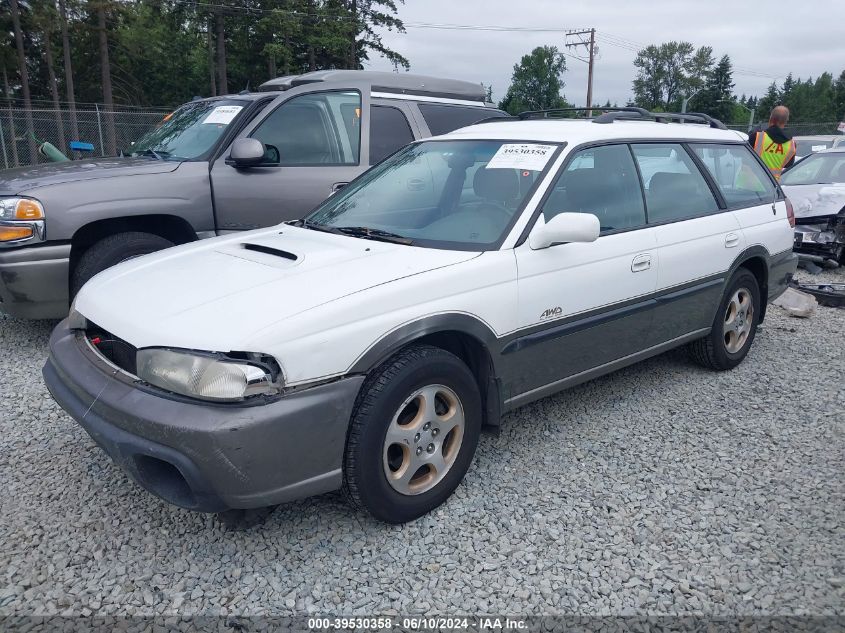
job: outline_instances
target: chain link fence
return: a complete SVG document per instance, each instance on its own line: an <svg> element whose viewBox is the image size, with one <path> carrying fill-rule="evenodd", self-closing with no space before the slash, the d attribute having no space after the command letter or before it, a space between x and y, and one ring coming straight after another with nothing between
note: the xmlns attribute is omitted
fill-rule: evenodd
<svg viewBox="0 0 845 633"><path fill-rule="evenodd" d="M81 104L76 110L41 108L25 109L14 103L0 101L0 169L31 165L51 161L48 157L38 150L42 143L49 142L71 159L117 155L122 150L126 149L148 131L156 127L171 108L116 108L110 111L100 104ZM69 144L74 141L93 145L93 151L71 151Z"/></svg>
<svg viewBox="0 0 845 633"><path fill-rule="evenodd" d="M840 122L820 122L816 123L810 122L805 123L789 123L785 128L794 136L819 135L830 135L839 134L836 129ZM748 124L743 125L727 125L728 128L744 132L749 132ZM755 128L762 124L757 121L754 125ZM767 124L761 123L765 126Z"/></svg>

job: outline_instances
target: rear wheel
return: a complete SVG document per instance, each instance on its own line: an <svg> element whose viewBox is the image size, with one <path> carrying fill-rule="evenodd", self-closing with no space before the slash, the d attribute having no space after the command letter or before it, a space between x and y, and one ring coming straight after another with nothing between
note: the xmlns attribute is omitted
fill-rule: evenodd
<svg viewBox="0 0 845 633"><path fill-rule="evenodd" d="M711 331L706 337L692 342L689 346L690 355L697 363L715 370L725 370L732 369L741 363L747 354L753 342L759 321L760 309L760 290L755 276L748 269L740 268L731 279L713 322Z"/></svg>
<svg viewBox="0 0 845 633"><path fill-rule="evenodd" d="M481 407L479 391L473 375L462 361L445 350L429 346L412 346L400 352L374 371L365 382L353 413L347 444L344 467L344 489L353 504L364 507L378 519L391 523L401 523L415 519L443 503L460 483L469 467L476 448L481 426Z"/></svg>
<svg viewBox="0 0 845 633"><path fill-rule="evenodd" d="M71 297L74 297L85 283L98 273L117 264L139 256L151 253L171 247L174 243L160 236L150 233L133 231L118 233L104 238L95 243L84 252L73 272L71 280Z"/></svg>

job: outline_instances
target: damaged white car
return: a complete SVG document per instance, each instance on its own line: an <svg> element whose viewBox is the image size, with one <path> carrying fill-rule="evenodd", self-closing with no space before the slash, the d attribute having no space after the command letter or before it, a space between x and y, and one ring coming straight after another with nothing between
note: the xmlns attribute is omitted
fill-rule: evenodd
<svg viewBox="0 0 845 633"><path fill-rule="evenodd" d="M832 149L824 150L809 156L783 175L780 184L793 205L796 221L794 250L801 255L818 260L830 259L845 265L845 146L839 146Z"/></svg>
<svg viewBox="0 0 845 633"><path fill-rule="evenodd" d="M790 208L768 171L741 136L704 115L676 115L626 108L586 120L549 120L543 112L491 121L405 147L339 191L302 222L206 240L124 262L96 276L79 291L70 316L53 331L44 377L53 396L127 472L149 491L174 504L200 511L257 508L343 488L352 501L384 521L403 522L420 516L447 500L470 468L482 425L498 425L503 414L524 404L678 346L689 345L694 360L717 371L731 369L746 358L769 301L784 291L795 268Z"/></svg>

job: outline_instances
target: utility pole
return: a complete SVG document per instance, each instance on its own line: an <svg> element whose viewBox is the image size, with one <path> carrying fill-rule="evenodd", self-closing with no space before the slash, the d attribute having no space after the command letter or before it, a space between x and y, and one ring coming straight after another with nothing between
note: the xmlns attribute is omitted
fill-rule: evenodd
<svg viewBox="0 0 845 633"><path fill-rule="evenodd" d="M568 42L564 46L571 48L582 46L586 47L588 51L588 59L580 59L588 64L588 79L586 103L588 118L592 116L592 97L593 75L595 56L597 49L595 45L595 38L596 28L568 31L566 32L567 39L571 38L578 38L574 41ZM589 40L585 38L589 35Z"/></svg>

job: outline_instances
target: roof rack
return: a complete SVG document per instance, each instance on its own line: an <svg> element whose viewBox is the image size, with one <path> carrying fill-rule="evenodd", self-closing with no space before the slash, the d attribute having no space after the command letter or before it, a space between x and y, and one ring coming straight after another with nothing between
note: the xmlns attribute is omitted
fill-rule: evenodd
<svg viewBox="0 0 845 633"><path fill-rule="evenodd" d="M605 124L620 120L650 119L660 123L677 122L688 122L701 124L705 124L712 128L723 129L728 129L721 121L703 113L681 113L663 112L653 113L640 108L627 108L611 112L607 112L593 119L593 123Z"/></svg>
<svg viewBox="0 0 845 633"><path fill-rule="evenodd" d="M586 112L595 110L603 113L591 119L596 124L607 124L619 120L641 120L646 119L661 123L676 122L688 122L708 125L710 127L720 129L728 128L719 120L702 113L677 113L665 112L653 113L643 108L631 106L621 107L605 107L595 106L591 108L581 107L571 107L521 112L518 116L519 120L560 118L564 118L565 114L573 112Z"/></svg>
<svg viewBox="0 0 845 633"><path fill-rule="evenodd" d="M517 117L521 120L533 119L560 118L565 118L563 115L574 112L583 112L598 111L606 113L625 112L634 113L642 115L649 115L648 111L644 109L636 107L601 107L595 106L590 108L584 107L572 107L538 110L521 112Z"/></svg>

